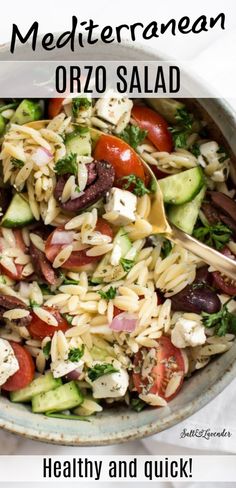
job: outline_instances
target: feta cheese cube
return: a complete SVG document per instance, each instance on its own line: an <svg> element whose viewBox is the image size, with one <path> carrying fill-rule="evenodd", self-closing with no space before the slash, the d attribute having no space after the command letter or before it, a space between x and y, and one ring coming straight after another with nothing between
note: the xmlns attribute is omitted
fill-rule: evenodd
<svg viewBox="0 0 236 488"><path fill-rule="evenodd" d="M171 340L174 345L179 348L184 348L189 346L194 347L205 343L206 339L205 331L204 326L197 322L193 320L186 319L181 316L177 321L171 333Z"/></svg>
<svg viewBox="0 0 236 488"><path fill-rule="evenodd" d="M95 113L99 117L108 122L116 126L125 116L129 121L133 103L129 98L120 98L117 94L112 92L108 92L106 97L99 99L96 103L94 109L95 109Z"/></svg>
<svg viewBox="0 0 236 488"><path fill-rule="evenodd" d="M83 361L74 362L67 360L58 360L51 363L51 370L53 374L54 378L59 378L70 373L71 372L76 369L83 370Z"/></svg>
<svg viewBox="0 0 236 488"><path fill-rule="evenodd" d="M4 339L0 339L0 386L4 384L11 376L19 370L19 365L14 353L13 349L8 341Z"/></svg>
<svg viewBox="0 0 236 488"><path fill-rule="evenodd" d="M129 377L127 371L122 368L117 372L112 373L104 375L96 379L95 381L91 382L91 384L93 391L93 397L98 399L101 398L118 398L124 396L127 390L129 383Z"/></svg>
<svg viewBox="0 0 236 488"><path fill-rule="evenodd" d="M115 225L121 226L126 225L130 223L135 221L136 218L135 213L137 205L137 197L129 191L120 189L115 187L113 187L109 193L107 201L105 205L105 209L106 213L104 217L105 218Z"/></svg>

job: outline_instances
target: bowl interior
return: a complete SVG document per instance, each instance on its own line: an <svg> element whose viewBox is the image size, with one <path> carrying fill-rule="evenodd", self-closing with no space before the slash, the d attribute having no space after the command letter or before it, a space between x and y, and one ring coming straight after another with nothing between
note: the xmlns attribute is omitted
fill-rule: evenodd
<svg viewBox="0 0 236 488"><path fill-rule="evenodd" d="M27 406L10 403L5 397L0 397L0 426L12 432L28 437L44 441L67 445L97 445L121 442L150 435L159 432L176 424L198 410L218 394L235 377L236 371L235 357L236 353L236 342L229 351L211 362L208 366L198 372L192 377L186 381L183 388L176 398L165 407L161 409L150 409L137 413L122 406L111 408L97 415L89 422L71 421L51 419L41 415L34 415ZM236 154L236 140L234 136L235 128L235 115L225 101L214 99L201 99L193 101L188 99L187 103L195 105L211 123L213 133L222 138L231 150L232 155ZM84 48L80 53L80 59L137 60L156 60L160 59L156 53L138 47L134 48L128 45L114 45L105 46L98 43L95 47ZM21 59L36 59L26 45L18 48L17 57ZM50 53L51 59L75 59L68 50L64 49L56 56ZM0 60L8 59L8 50L3 45L0 49ZM39 50L36 54L37 59L44 59L46 54Z"/></svg>

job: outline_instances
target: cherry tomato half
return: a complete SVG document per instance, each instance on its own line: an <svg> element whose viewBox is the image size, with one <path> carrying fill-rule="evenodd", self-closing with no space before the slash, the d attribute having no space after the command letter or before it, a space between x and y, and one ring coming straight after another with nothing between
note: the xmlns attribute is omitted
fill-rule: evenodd
<svg viewBox="0 0 236 488"><path fill-rule="evenodd" d="M22 270L23 272L24 265L22 265L14 263L16 268L16 272L14 273L12 272L6 267L2 264L0 264L0 268L3 272L5 274L10 278L15 281L19 281L25 279L22 275ZM13 231L16 243L16 247L25 253L26 249L27 249L22 236L22 232L21 229L14 229Z"/></svg>
<svg viewBox="0 0 236 488"><path fill-rule="evenodd" d="M148 393L156 394L164 398L169 401L175 397L182 386L184 375L185 366L183 357L180 349L176 348L168 337L162 336L158 341L158 346L156 350L156 363L150 374L153 380L152 384L148 390ZM142 392L143 386L148 386L148 379L142 377L141 371L144 357L148 353L149 349L143 348L135 355L134 363L135 369L132 376L135 387L139 394ZM165 396L165 392L173 373L178 373L180 376L180 381L174 393L166 398ZM136 370L140 368L140 372Z"/></svg>
<svg viewBox="0 0 236 488"><path fill-rule="evenodd" d="M62 108L62 104L64 100L64 98L54 98L49 100L48 109L48 115L50 119L54 118L55 117L60 113Z"/></svg>
<svg viewBox="0 0 236 488"><path fill-rule="evenodd" d="M34 362L30 354L27 349L26 349L21 345L15 342L10 341L10 344L13 349L15 355L19 365L19 370L10 377L2 387L3 390L8 391L15 391L25 387L32 381L34 377L35 367Z"/></svg>
<svg viewBox="0 0 236 488"><path fill-rule="evenodd" d="M70 256L64 264L60 268L76 271L80 271L89 265L98 261L102 256L87 256L86 249L79 251L73 251ZM53 262L58 253L68 244L52 244L53 237L54 233L63 232L67 232L62 228L57 228L48 238L46 242L45 251L47 259L51 262ZM111 227L106 221L101 218L99 218L97 222L95 230L99 232L112 238L113 236L113 232Z"/></svg>
<svg viewBox="0 0 236 488"><path fill-rule="evenodd" d="M212 273L214 282L214 285L225 293L231 296L232 296L236 295L236 280L234 280L222 274L218 271ZM235 256L227 246L225 246L221 251L221 253L230 258L234 260L236 259L236 257Z"/></svg>
<svg viewBox="0 0 236 488"><path fill-rule="evenodd" d="M98 160L102 160L103 159L109 162L114 167L115 171L115 184L120 183L121 178L133 174L137 177L141 178L146 183L146 177L144 168L142 163L140 159L136 153L127 143L120 139L114 136L108 135L102 135L98 141L95 148L94 153L94 158Z"/></svg>
<svg viewBox="0 0 236 488"><path fill-rule="evenodd" d="M32 338L41 340L48 336L49 337L53 337L54 333L59 330L65 332L69 328L69 324L55 308L51 307L42 307L46 310L52 314L58 322L58 326L52 326L40 319L37 315L32 312L32 320L28 327L28 330Z"/></svg>
<svg viewBox="0 0 236 488"><path fill-rule="evenodd" d="M138 126L143 129L148 131L147 137L159 151L171 152L173 145L172 137L170 132L168 128L168 124L164 118L153 110L151 108L137 104L133 106L132 112L132 116L135 120Z"/></svg>

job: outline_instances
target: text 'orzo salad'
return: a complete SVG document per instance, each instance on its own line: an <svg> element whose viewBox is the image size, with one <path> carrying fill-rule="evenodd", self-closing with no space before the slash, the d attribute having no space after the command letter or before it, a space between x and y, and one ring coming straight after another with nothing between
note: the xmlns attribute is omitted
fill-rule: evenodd
<svg viewBox="0 0 236 488"><path fill-rule="evenodd" d="M168 99L136 101L111 94L110 98L93 100L86 97L44 100L2 100L0 107L1 164L0 193L1 221L0 236L0 385L2 394L14 402L31 403L33 412L61 418L82 419L99 412L116 402L123 402L129 408L140 411L147 406L163 407L179 393L186 378L232 346L236 331L236 283L168 239L160 225L160 233L154 234L149 218L154 195L157 191L169 222L233 259L236 255L236 228L235 175L227 149L211 138L207 123L180 102ZM158 186L143 164L143 160L149 164L158 181Z"/></svg>

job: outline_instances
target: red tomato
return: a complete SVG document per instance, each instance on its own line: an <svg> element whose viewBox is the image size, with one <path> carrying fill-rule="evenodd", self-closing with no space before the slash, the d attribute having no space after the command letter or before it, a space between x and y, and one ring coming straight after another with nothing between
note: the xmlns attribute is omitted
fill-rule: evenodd
<svg viewBox="0 0 236 488"><path fill-rule="evenodd" d="M86 256L86 250L82 250L80 251L73 251L67 261L61 266L63 269L67 269L75 271L80 271L89 265L100 260L101 256ZM58 253L68 244L51 244L55 232L65 232L64 228L57 228L48 238L46 242L45 251L47 259L51 262L53 262ZM113 236L113 232L110 226L106 221L99 217L95 230L99 232L112 238Z"/></svg>
<svg viewBox="0 0 236 488"><path fill-rule="evenodd" d="M42 320L35 314L32 311L32 320L28 327L29 332L32 338L41 340L46 337L53 337L54 333L59 330L63 331L63 332L67 330L69 328L69 324L68 323L55 308L51 307L43 307L43 308L51 313L56 319L58 323L57 327L49 325Z"/></svg>
<svg viewBox="0 0 236 488"><path fill-rule="evenodd" d="M34 377L35 367L34 362L28 350L19 344L15 342L9 341L19 364L19 370L9 378L6 382L2 387L3 390L8 391L15 391L21 388L25 387L32 381Z"/></svg>
<svg viewBox="0 0 236 488"><path fill-rule="evenodd" d="M166 173L161 170L156 166L155 165L151 165L151 169L155 175L158 180L164 178L168 176L170 176L170 174L168 173Z"/></svg>
<svg viewBox="0 0 236 488"><path fill-rule="evenodd" d="M232 296L236 295L236 280L234 280L222 274L218 271L212 273L214 281L214 285L225 293L231 296ZM226 256L234 260L235 260L235 256L226 245L222 250L221 252Z"/></svg>
<svg viewBox="0 0 236 488"><path fill-rule="evenodd" d="M145 106L139 105L134 105L132 111L132 116L135 120L138 126L143 129L148 131L148 138L154 145L159 151L171 152L173 146L171 133L168 129L168 124L164 118L150 108Z"/></svg>
<svg viewBox="0 0 236 488"><path fill-rule="evenodd" d="M122 309L121 311L118 307L114 306L113 315L113 317L115 317L121 313L122 313Z"/></svg>
<svg viewBox="0 0 236 488"><path fill-rule="evenodd" d="M133 174L140 178L146 183L146 177L144 168L140 159L136 153L127 143L120 139L114 136L108 135L102 135L98 141L95 148L94 153L94 158L98 160L102 160L103 159L109 162L114 167L115 171L115 183L119 182L120 178Z"/></svg>
<svg viewBox="0 0 236 488"><path fill-rule="evenodd" d="M60 113L62 108L62 104L64 100L64 98L54 98L49 100L48 111L48 115L50 119L54 118L55 117Z"/></svg>
<svg viewBox="0 0 236 488"><path fill-rule="evenodd" d="M24 279L24 277L22 277L22 271L25 265L15 264L16 269L16 273L12 273L8 268L4 267L4 265L0 264L0 268L2 269L3 273L7 275L10 278L15 281L19 281ZM22 236L22 232L21 229L14 229L13 231L16 243L16 247L20 249L21 251L25 252L27 248L26 247Z"/></svg>
<svg viewBox="0 0 236 488"><path fill-rule="evenodd" d="M169 401L175 397L182 386L184 375L185 366L183 357L180 349L176 348L168 337L162 336L158 341L158 346L156 352L156 364L153 368L150 374L154 381L148 392L159 395ZM179 386L173 394L166 398L165 393L168 384L173 374L174 373L180 373L181 378ZM143 386L148 386L148 379L142 377L140 372L133 372L133 379L134 385L139 394L140 392L141 394ZM138 369L142 367L143 359L143 353L146 354L149 350L146 348L142 348L136 355L134 361L134 366Z"/></svg>

